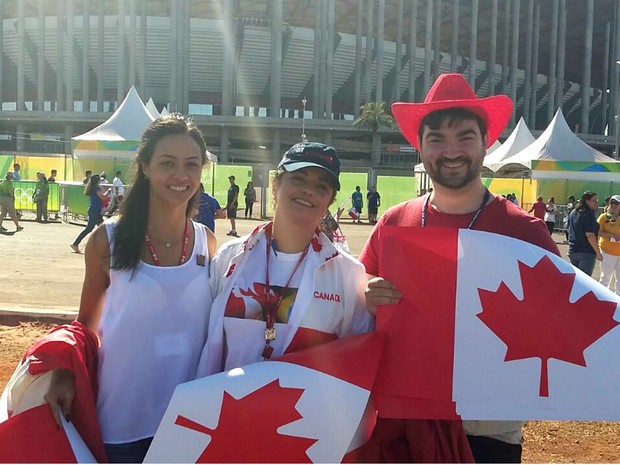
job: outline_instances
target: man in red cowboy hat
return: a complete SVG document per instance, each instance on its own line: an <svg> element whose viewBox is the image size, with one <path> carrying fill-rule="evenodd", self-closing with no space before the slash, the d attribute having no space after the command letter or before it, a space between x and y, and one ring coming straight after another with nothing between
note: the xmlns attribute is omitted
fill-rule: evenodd
<svg viewBox="0 0 620 465"><path fill-rule="evenodd" d="M369 280L366 297L369 310L374 313L377 305L396 304L402 295L391 282L379 277L379 237L384 226L424 227L429 226L476 229L514 237L539 246L559 255L559 250L549 235L544 222L531 216L501 196L490 193L482 182L480 174L486 149L498 139L508 122L513 109L512 101L505 95L478 98L461 74L443 74L437 79L429 91L423 103L393 103L392 108L394 116L405 138L418 150L426 171L433 182L433 191L426 196L405 202L386 211L375 227L359 258L373 278ZM521 462L522 422L506 421L462 421L475 462ZM403 459L412 460L421 439L410 434L419 420L382 419L379 411L379 420L373 438L375 455L366 458L379 461ZM411 456L403 457L402 443L406 443ZM391 450L396 443L401 445L400 455ZM467 460L466 455L454 453L453 458Z"/></svg>

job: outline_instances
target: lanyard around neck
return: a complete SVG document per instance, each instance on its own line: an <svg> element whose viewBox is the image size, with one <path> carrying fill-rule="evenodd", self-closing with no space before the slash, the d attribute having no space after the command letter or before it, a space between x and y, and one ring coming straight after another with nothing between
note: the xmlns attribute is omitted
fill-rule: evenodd
<svg viewBox="0 0 620 465"><path fill-rule="evenodd" d="M489 190L485 188L485 193L483 199L481 203L467 227L467 229L471 229L486 206L490 198L490 194ZM424 201L421 218L421 226L426 228L426 214L431 194L429 193L426 197Z"/></svg>
<svg viewBox="0 0 620 465"><path fill-rule="evenodd" d="M265 227L266 251L266 263L265 290L265 295L263 313L266 327L265 332L265 346L262 355L265 359L269 359L274 350L270 345L272 341L276 339L276 333L275 324L279 307L288 290L291 281L303 262L309 250L309 243L306 247L295 265L293 270L279 296L271 296L270 288L269 267L272 243L272 230L273 222Z"/></svg>
<svg viewBox="0 0 620 465"><path fill-rule="evenodd" d="M184 234L181 253L178 265L182 264L186 261L187 257L189 241L189 219L186 219ZM146 232L145 237L145 242L147 247L156 266L161 266L161 263L157 254L150 236Z"/></svg>

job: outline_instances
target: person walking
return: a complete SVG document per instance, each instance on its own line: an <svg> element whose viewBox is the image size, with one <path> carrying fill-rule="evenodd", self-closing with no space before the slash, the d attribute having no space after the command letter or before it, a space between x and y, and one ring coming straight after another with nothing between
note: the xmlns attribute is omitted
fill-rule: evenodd
<svg viewBox="0 0 620 465"><path fill-rule="evenodd" d="M108 193L108 191L102 192L99 175L93 174L86 185L84 192L85 195L89 196L88 217L88 222L84 229L70 246L75 253L80 253L79 245L84 238L98 225L102 223L102 202Z"/></svg>
<svg viewBox="0 0 620 465"><path fill-rule="evenodd" d="M110 207L107 212L108 216L112 216L120 207L122 203L124 197L125 191L125 187L121 179L122 172L119 170L117 170L113 179L112 186L112 196L111 203Z"/></svg>
<svg viewBox="0 0 620 465"><path fill-rule="evenodd" d="M273 221L260 226L248 235L223 244L214 257L211 272L214 295L207 340L198 372L198 377L273 358L324 342L371 330L374 321L365 309L364 298L366 275L363 267L355 258L337 249L317 227L339 189L340 161L334 148L317 142L302 142L291 147L281 159L273 184L275 207Z"/></svg>
<svg viewBox="0 0 620 465"><path fill-rule="evenodd" d="M603 258L599 249L598 240L598 235L600 227L597 221L596 212L598 208L596 192L586 191L581 197L577 205L571 213L568 222L568 256L571 264L591 276L594 269L595 261Z"/></svg>
<svg viewBox="0 0 620 465"><path fill-rule="evenodd" d="M13 172L7 171L4 181L0 185L0 232L5 232L8 230L2 226L4 220L7 214L8 214L15 224L16 232L22 230L23 228L19 223L18 216L14 205L15 200L13 180L14 176Z"/></svg>
<svg viewBox="0 0 620 465"><path fill-rule="evenodd" d="M377 305L397 304L402 296L394 284L379 275L382 250L379 246L379 238L385 228L402 227L441 227L474 229L514 237L541 247L559 256L559 251L542 220L534 218L500 195L492 194L482 182L481 171L486 149L498 139L510 119L514 103L507 97L502 95L479 99L461 74L440 75L429 91L423 103L394 103L391 109L404 137L418 150L426 172L432 180L434 188L431 193L390 208L382 215L360 255L360 260L372 278L368 281L367 300L368 311L375 312ZM462 426L467 435L466 448L462 447L460 423L402 418L385 418L379 410L377 426L370 441L365 447L365 461L409 462L418 459L434 462L440 459L451 461L471 461L470 448L476 463L500 462L505 463L521 462L523 421L463 421ZM407 263L415 263L416 257L401 256L401 260ZM423 440L416 432L429 430L433 432ZM437 283L436 292L443 292L442 283ZM432 312L433 308L423 308L419 310ZM429 455L424 454L424 448L430 448Z"/></svg>
<svg viewBox="0 0 620 465"><path fill-rule="evenodd" d="M245 203L245 218L252 217L253 204L256 202L256 192L252 182L248 182L246 187L244 191Z"/></svg>
<svg viewBox="0 0 620 465"><path fill-rule="evenodd" d="M99 334L96 413L109 462L142 463L145 455L177 385L194 379L200 355L206 339L211 301L209 281L209 261L216 248L216 238L206 227L190 220L196 208L202 167L207 161L205 144L202 134L195 124L178 114L171 114L152 121L142 136L136 159L137 169L120 215L107 221L89 237L85 252L86 272L77 320L86 330ZM79 399L85 395L69 370L55 369L46 399L51 406L61 405L63 415L80 416Z"/></svg>
<svg viewBox="0 0 620 465"><path fill-rule="evenodd" d="M555 224L556 216L558 211L557 207L555 203L554 197L550 197L545 207L544 221L548 228L551 235L555 228Z"/></svg>
<svg viewBox="0 0 620 465"><path fill-rule="evenodd" d="M601 252L602 258L600 266L600 275L599 282L609 288L611 284L612 277L615 278L615 290L616 294L620 295L620 285L619 281L620 275L620 222L618 218L620 211L620 195L612 195L610 199L608 209L599 216L597 220L599 227L599 245Z"/></svg>
<svg viewBox="0 0 620 465"><path fill-rule="evenodd" d="M236 228L236 221L238 205L239 187L235 182L235 176L231 175L228 179L229 179L230 186L227 193L227 202L226 207L227 217L229 218L231 226L231 230L226 234L228 235L237 237L238 235Z"/></svg>
<svg viewBox="0 0 620 465"><path fill-rule="evenodd" d="M536 201L528 211L528 213L532 213L533 211L534 217L535 217L540 219L544 221L544 219L546 211L546 205L543 200L543 196L539 196Z"/></svg>
<svg viewBox="0 0 620 465"><path fill-rule="evenodd" d="M33 199L36 205L36 222L48 222L48 207L49 187L47 178L43 172L37 172L37 181L34 192Z"/></svg>

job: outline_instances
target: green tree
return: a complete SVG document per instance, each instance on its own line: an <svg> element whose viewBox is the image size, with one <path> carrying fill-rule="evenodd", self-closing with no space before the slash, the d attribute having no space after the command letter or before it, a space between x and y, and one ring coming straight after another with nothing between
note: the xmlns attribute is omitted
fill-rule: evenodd
<svg viewBox="0 0 620 465"><path fill-rule="evenodd" d="M381 164L381 136L378 131L383 128L393 128L396 126L394 118L386 111L386 102L370 102L362 106L360 116L354 121L353 126L357 128L371 130L372 132L372 148L371 159L374 166Z"/></svg>

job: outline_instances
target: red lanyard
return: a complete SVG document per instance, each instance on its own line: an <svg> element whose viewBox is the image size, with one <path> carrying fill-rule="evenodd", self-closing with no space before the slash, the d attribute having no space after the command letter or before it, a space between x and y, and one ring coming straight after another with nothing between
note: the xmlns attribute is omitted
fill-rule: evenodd
<svg viewBox="0 0 620 465"><path fill-rule="evenodd" d="M270 291L269 268L271 250L272 234L272 230L273 222L265 227L266 249L266 266L265 289L265 299L263 310L263 314L266 326L265 333L265 346L262 355L264 359L269 359L273 352L273 347L269 344L276 339L276 331L275 324L279 307L288 290L291 281L306 257L309 248L309 244L304 250L297 262L293 270L279 296L272 296Z"/></svg>
<svg viewBox="0 0 620 465"><path fill-rule="evenodd" d="M182 247L182 249L179 261L179 265L183 264L186 260L187 256L189 241L189 226L190 222L187 218L186 222ZM150 236L146 232L145 237L145 242L153 260L154 264L157 266L161 266L161 263L157 254Z"/></svg>

